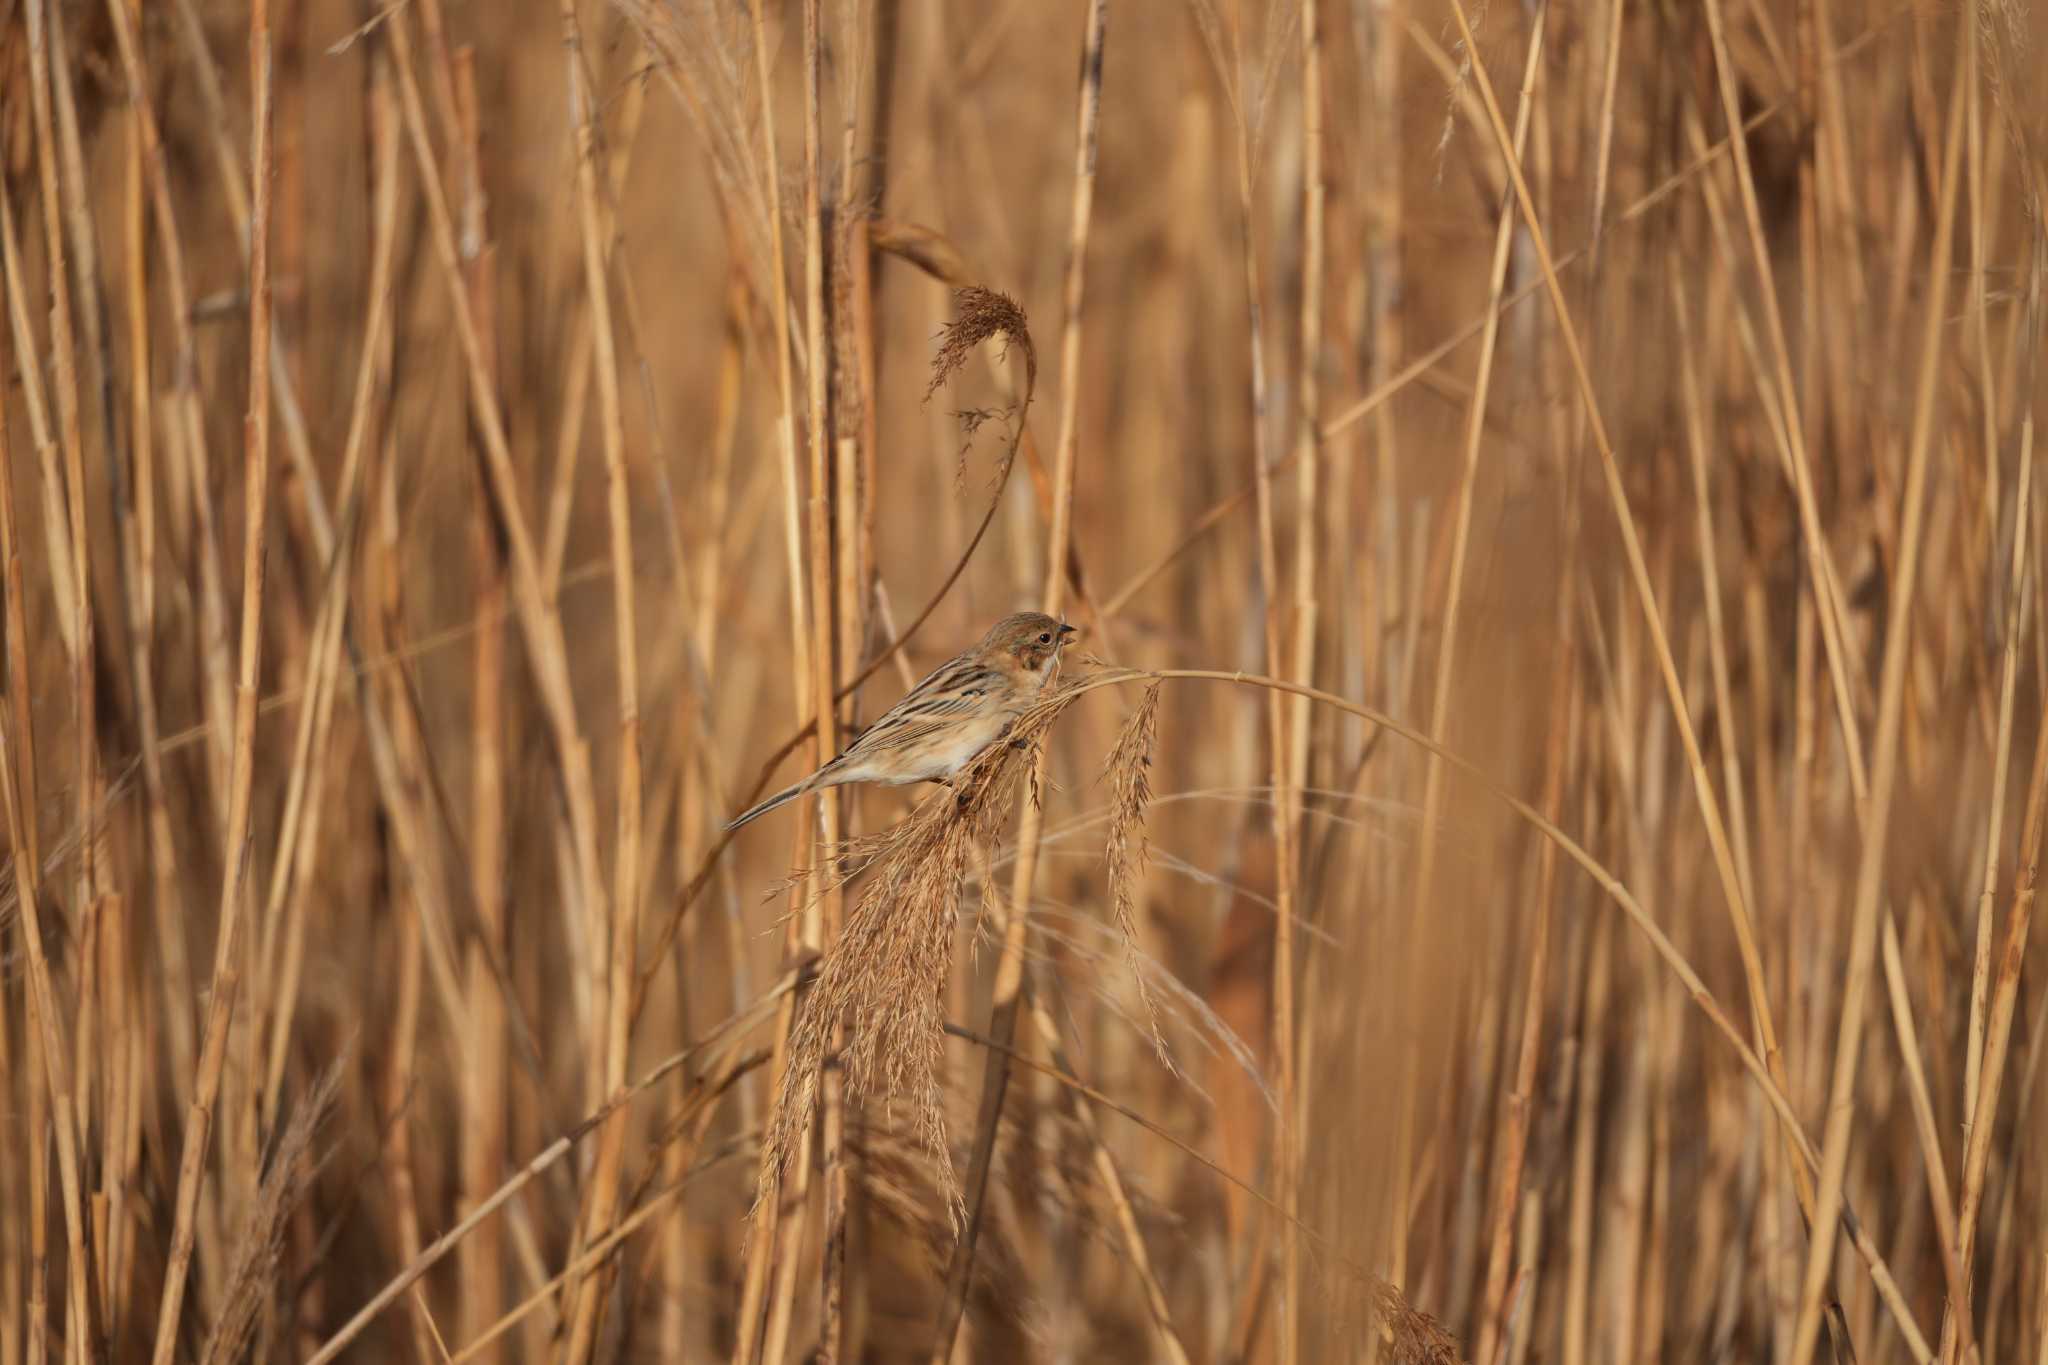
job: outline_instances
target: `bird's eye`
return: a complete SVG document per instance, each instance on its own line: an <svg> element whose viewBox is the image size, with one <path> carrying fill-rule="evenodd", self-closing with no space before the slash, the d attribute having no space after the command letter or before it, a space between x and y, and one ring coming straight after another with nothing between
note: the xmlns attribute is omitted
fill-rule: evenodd
<svg viewBox="0 0 2048 1365"><path fill-rule="evenodd" d="M1041 644L1049 644L1052 639L1051 633L1043 633L1038 637L1037 642Z"/></svg>

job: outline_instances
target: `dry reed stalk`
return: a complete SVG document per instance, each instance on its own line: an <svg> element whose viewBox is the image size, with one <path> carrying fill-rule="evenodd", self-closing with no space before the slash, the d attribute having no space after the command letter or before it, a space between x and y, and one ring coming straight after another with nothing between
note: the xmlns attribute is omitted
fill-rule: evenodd
<svg viewBox="0 0 2048 1365"><path fill-rule="evenodd" d="M30 1269L25 1263L26 1237L8 1235L0 1240L0 1310L7 1324L21 1324L24 1331L0 1334L0 1365L21 1365L24 1347L22 1336L33 1333L40 1337L46 1324L46 1313L30 1313ZM31 1214L25 1206L30 1202L24 1189L26 1173L15 1160L0 1164L0 1211L10 1229L31 1230ZM0 1066L9 1078L22 1077L31 1096L40 1090L38 1072L25 1073L17 1057L10 1010L0 1010ZM38 1265L36 1280L42 1279ZM40 1133L40 1126L29 1131Z"/></svg>
<svg viewBox="0 0 2048 1365"><path fill-rule="evenodd" d="M1245 284L1253 486L1258 528L1257 572L1264 617L1264 650L1268 671L1277 677L1286 674L1278 596L1282 591L1274 520L1273 463L1268 451L1268 384L1254 210L1255 145L1267 81L1262 79L1256 97L1247 89L1241 31L1232 23L1226 64L1214 14L1197 4L1195 11L1233 114L1240 255ZM1267 739L1275 800L1273 823L1275 872L1272 1032L1278 1102L1273 1147L1283 1221L1298 1210L1301 1152L1296 1109L1294 974L1292 936L1299 862L1295 846L1298 832L1288 794L1293 776L1286 712L1278 692L1267 696ZM1300 1265L1292 1228L1282 1225L1275 1234L1281 1239L1282 1297L1275 1315L1276 1347L1281 1365L1293 1365L1299 1353ZM1304 57L1319 40L1312 34L1305 37Z"/></svg>
<svg viewBox="0 0 2048 1365"><path fill-rule="evenodd" d="M1297 516L1294 551L1295 591L1290 629L1292 642L1291 676L1308 683L1314 680L1316 656L1320 439L1325 291L1325 188L1324 184L1322 36L1319 0L1301 0L1302 243L1297 432ZM1307 1096L1299 1081L1294 930L1284 910L1276 915L1274 962L1274 1034L1283 1120L1298 1133L1306 1132ZM1301 848L1303 791L1309 775L1311 715L1307 698L1295 697L1288 724L1284 779L1276 754L1276 796L1289 831L1281 846L1287 851ZM1289 1234L1282 1243L1285 1312L1278 1319L1280 1361L1285 1365L1299 1359L1301 1270L1299 1238ZM1301 1176L1298 1145L1283 1147L1281 1205L1291 1220L1299 1216ZM1282 904L1301 863L1283 857L1281 864Z"/></svg>
<svg viewBox="0 0 2048 1365"><path fill-rule="evenodd" d="M584 1138L597 1131L612 1114L704 1054L715 1053L734 1045L738 1037L767 1018L771 1010L797 987L800 974L790 971L753 1001L705 1033L696 1042L650 1067L639 1079L575 1123L511 1175L488 1198L422 1251L309 1357L306 1365L327 1365L478 1226L573 1151ZM582 1271L584 1266L564 1271L564 1278ZM585 1253L599 1261L603 1257L594 1249ZM558 1286L550 1285L547 1292L551 1298Z"/></svg>
<svg viewBox="0 0 2048 1365"><path fill-rule="evenodd" d="M1968 44L1958 43L1958 94L1951 112L1943 157L1938 217L1931 253L1933 279L1916 383L1913 425L1909 439L1898 563L1892 583L1871 778L1870 818L1864 822L1862 851L1857 873L1853 927L1814 1219L1815 1234L1809 1247L1791 1358L1802 1359L1810 1353L1819 1330L1821 1301L1836 1239L1830 1235L1840 1208L1853 1112L1854 1082L1864 1020L1863 1003L1875 947L1885 845L1897 767L1897 750L1904 696L1905 672L1924 514L1924 500L1950 251L1954 230L1963 121L1960 88L1968 70Z"/></svg>
<svg viewBox="0 0 2048 1365"><path fill-rule="evenodd" d="M1091 1109L1070 1088L1068 1092L1074 1117L1088 1139L1095 1175L1111 1205L1122 1245L1141 1284L1147 1309L1161 1350L1172 1365L1187 1365L1190 1357L1173 1324L1167 1300L1154 1269L1128 1193L1114 1157L1102 1139ZM1077 1071L1061 1042L1056 1024L1041 999L1034 995L1027 1000L1036 1031L1054 1067L1070 1076ZM1157 685L1147 691L1147 699L1157 698Z"/></svg>
<svg viewBox="0 0 2048 1365"><path fill-rule="evenodd" d="M46 1343L47 1285L47 1168L43 1157L45 1124L55 1128L70 1292L67 1340L81 1356L94 1357L97 1337L90 1315L91 1294L74 1095L61 1015L44 940L40 891L40 846L35 809L30 799L35 750L27 687L11 684L11 736L0 733L0 792L4 790L10 846L16 853L14 869L29 979L28 1001L31 1182L28 1336L31 1360L39 1359ZM4 561L8 677L14 680L29 677L20 542L13 495L12 445L0 430L0 561Z"/></svg>
<svg viewBox="0 0 2048 1365"><path fill-rule="evenodd" d="M833 444L829 410L832 331L826 313L821 138L821 19L818 0L805 0L803 11L803 303L806 394L807 482L803 520L807 527L810 617L792 623L799 632L809 628L807 688L814 761L821 762L837 751L834 688L836 645L831 493ZM841 1302L844 1250L843 1088L837 1071L824 1075L823 1120L814 1134L807 1119L800 1141L794 1185L783 1207L802 1216L811 1178L812 1142L820 1144L825 1183L820 1243L823 1315L821 1351L826 1362L837 1360L842 1344ZM764 1365L780 1365L786 1352L801 1256L798 1226L788 1224L778 1250ZM822 879L797 891L795 943L808 954L833 944L842 916L839 888ZM823 847L834 847L840 839L840 792L826 790L815 795L816 828ZM796 521L798 487L793 478L786 488L791 524ZM841 1024L830 1020L828 1051L841 1047ZM785 1091L778 1091L771 1126L783 1112ZM803 1065L792 1036L791 1065ZM811 821L799 819L807 846Z"/></svg>
<svg viewBox="0 0 2048 1365"><path fill-rule="evenodd" d="M1321 439L1325 446L1366 418L1385 419L1393 399L1410 385L1432 374L1445 359L1481 333L1493 313L1515 307L1546 288L1540 277L1509 291L1498 310L1487 309L1451 331L1444 340L1397 370L1374 381L1366 394L1320 425ZM1103 616L1118 616L1136 593L1156 579L1231 512L1254 499L1256 481L1248 481L1235 492L1216 502L1194 519L1176 545L1104 600ZM1617 215L1611 227L1640 222L1679 190L1713 169L1734 143L1725 138L1700 151L1687 165L1672 173ZM1746 135L1764 127L1792 106L1786 100L1763 106L1741 124ZM1825 65L1829 69L1868 47L1876 32L1867 30L1857 38L1838 47ZM1578 248L1555 257L1554 266L1560 272L1593 261L1590 248ZM1276 474L1291 466L1298 455L1292 451L1272 465Z"/></svg>
<svg viewBox="0 0 2048 1365"><path fill-rule="evenodd" d="M1508 1344L1508 1267L1534 1109L1536 1074L1541 1061L1544 981L1547 973L1552 920L1557 896L1557 847L1546 840L1539 852L1536 897L1536 920L1530 934L1513 1090L1508 1093L1506 1127L1498 1146L1486 1277L1480 1303L1474 1360L1491 1363ZM1543 789L1539 807L1554 823L1561 815L1571 715L1582 684L1572 655L1578 614L1562 599L1557 606L1558 661L1552 680L1551 714L1546 731ZM1579 541L1574 536L1569 556L1576 556Z"/></svg>
<svg viewBox="0 0 2048 1365"><path fill-rule="evenodd" d="M781 163L774 118L775 101L763 0L748 5L760 112L759 164L765 185L770 246L768 298L774 342L779 404L778 435L791 636L792 675L804 679L812 677L803 569L797 436L797 401L791 361L790 312L780 179ZM753 1365L761 1348L770 1266L781 1237L782 1200L771 1198L749 1241L738 1321L737 1365ZM789 1043L797 1002L792 995L778 1009L771 1077L777 1112L789 1061ZM795 959L801 947L818 948L815 918L791 916L784 938L784 959ZM808 710L799 692L799 720L808 722L805 733L815 740L816 711ZM814 743L814 768L831 756ZM798 1166L797 1181L808 1182L808 1159ZM761 1170L764 1182L769 1173L765 1142ZM809 802L799 802L799 813L812 809ZM809 363L823 364L823 356L812 356ZM800 818L799 831L809 824Z"/></svg>
<svg viewBox="0 0 2048 1365"><path fill-rule="evenodd" d="M191 975L182 884L178 881L161 749L161 716L155 660L157 617L157 489L147 266L148 214L146 167L151 130L148 110L130 91L123 187L122 250L126 289L126 337L130 375L126 497L119 497L124 478L115 476L127 640L145 796L152 899L156 914L154 946L167 999L189 999ZM131 1104L123 1153L108 1164L118 1173L111 1199L111 1228L105 1301L111 1309L126 1302L127 1271L136 1244L123 1213L140 1148L141 1104ZM164 1011L174 1095L182 1095L193 1069L190 1016L180 1008ZM139 12L139 0L130 0L123 18L132 23ZM140 1016L141 1000L132 1009Z"/></svg>
<svg viewBox="0 0 2048 1365"><path fill-rule="evenodd" d="M36 15L29 15L33 92L55 109L55 140L48 140L48 108L37 109L38 162L43 176L54 364L64 428L66 522L74 565L91 565L86 516L84 426L79 411L81 385L95 396L96 438L103 460L113 462L113 413L104 298L100 286L97 248L88 213L70 56L62 12L54 6L43 12L48 28L47 52L36 45ZM103 1065L111 1080L126 1060L113 1051L109 974L120 969L105 953L119 937L123 901L102 895L100 867L106 857L98 814L107 789L98 756L96 678L99 650L89 567L73 578L72 708L74 727L73 807L81 841L77 859L78 948L76 953L74 1094L79 1143L89 1152L96 1126L108 1151L119 1141L105 1103L95 1115ZM93 1285L74 1287L84 1352L98 1353L108 1336L106 1192L103 1184L85 1195L92 1225L82 1230L92 1254ZM63 238L54 232L61 215Z"/></svg>
<svg viewBox="0 0 2048 1365"><path fill-rule="evenodd" d="M250 197L230 127L220 80L193 0L179 0L180 31L206 116L207 134L234 230L235 244L245 273L250 263ZM282 328L273 328L270 346L271 398L281 421L288 463L281 487L286 496L287 524L300 539L308 529L323 544L331 535L331 521L312 458L311 439L296 393ZM287 49L297 13L286 19ZM280 164L290 154L280 153Z"/></svg>
<svg viewBox="0 0 2048 1365"><path fill-rule="evenodd" d="M701 1078L693 1090L693 1098L678 1115L674 1127L679 1130L686 1122L690 1128L688 1142L670 1140L666 1146L682 1155L683 1174L658 1190L649 1191L644 1181L627 1202L633 1211L607 1230L578 1259L492 1323L451 1358L451 1363L480 1358L493 1347L495 1341L546 1303L576 1276L587 1272L617 1254L629 1237L654 1216L667 1212L666 1204L679 1197L698 1175L708 1174L716 1158L693 1164L692 1159L717 1111L717 1103L739 1078L767 1059L759 1052L745 1057L736 1056L716 1074ZM739 1144L734 1142L721 1156L736 1156Z"/></svg>
<svg viewBox="0 0 2048 1365"><path fill-rule="evenodd" d="M464 947L465 1014L471 1034L465 1078L459 1209L476 1206L497 1182L508 1151L505 1036L508 1012L496 966L506 945L506 655L504 626L495 623L477 632L472 658L471 767L469 811L469 873L475 910L474 939ZM481 178L482 142L473 50L465 46L454 58L466 285L484 337L493 337L498 309L495 232ZM504 1242L500 1228L488 1223L458 1250L458 1276L464 1287L456 1327L463 1340L472 1340L499 1316L503 1302ZM474 451L471 548L479 613L502 619L507 607L505 564L479 454ZM491 343L484 349L494 391L502 388L499 349ZM395 151L386 119L380 150L395 171ZM471 413L471 442L479 418Z"/></svg>
<svg viewBox="0 0 2048 1365"><path fill-rule="evenodd" d="M1434 669L1429 734L1442 743L1447 737L1479 461L1514 231L1515 206L1511 195L1504 195L1498 215L1489 282L1489 300L1466 423L1453 518L1450 568ZM1444 816L1445 789L1442 765L1432 757L1425 765L1421 842L1409 923L1411 944L1419 945L1427 940L1419 931L1435 905L1439 832ZM1536 99L1535 87L1548 11L1544 6L1532 18L1514 134L1514 154L1519 156L1524 148ZM1403 1068L1399 1108L1401 1127L1394 1174L1397 1211L1405 1204L1399 1193L1407 1187L1415 1088L1419 1084L1421 1059L1411 1054ZM1407 1230L1404 1222L1389 1232L1391 1237L1405 1242ZM1398 1268L1405 1253L1396 1249L1391 1259ZM1407 1282L1398 1269L1392 1278L1398 1284Z"/></svg>
<svg viewBox="0 0 2048 1365"><path fill-rule="evenodd" d="M35 444L44 511L46 554L52 578L53 593L62 607L57 613L59 634L68 655L75 650L75 579L79 571L73 563L74 548L66 532L67 520L62 483L60 438L49 412L39 363L21 367L22 386L29 413L32 438ZM0 229L4 229L5 266L14 352L22 356L40 355L29 320L26 299L28 288L14 224L11 194L0 197Z"/></svg>
<svg viewBox="0 0 2048 1365"><path fill-rule="evenodd" d="M409 37L402 22L386 25L405 125L419 173L438 265L446 281L472 401L479 418L493 500L510 549L514 612L542 702L555 762L561 778L577 888L590 923L606 923L606 888L598 865L596 819L588 750L577 726L559 610L544 597L534 543L519 504L511 454L498 401L492 391L481 339L464 285L452 216L428 134Z"/></svg>
<svg viewBox="0 0 2048 1365"><path fill-rule="evenodd" d="M1099 143L1107 0L1090 0L1083 31L1074 150L1072 192L1063 281L1060 365L1061 401L1055 452L1055 484L1046 543L1043 611L1061 617L1066 599L1076 461L1088 236L1092 217ZM1007 1052L991 1051L985 1065L964 1198L955 1195L955 1215L965 1225L950 1265L929 1360L941 1365L950 1360L965 1304L986 1196L989 1170L1009 1077ZM1034 799L1026 804L1019 827L1001 951L992 986L990 1036L1006 1047L1015 1039L1025 982L1024 962L1042 816L1036 797L1044 783L1050 757L1042 745L1032 754L1031 782ZM1035 381L1035 361L1026 345L1026 387L1015 417L1018 436L1024 432ZM933 369L935 383L947 358L943 350ZM953 1194L950 1172L942 1188Z"/></svg>
<svg viewBox="0 0 2048 1365"><path fill-rule="evenodd" d="M60 599L60 615L69 618L63 633L72 667L73 700L80 760L78 800L90 802L89 756L92 737L90 582L84 537L82 434L77 377L77 352L64 227L64 180L57 143L51 58L53 15L47 4L32 0L24 10L31 65L30 82L48 279L50 343L57 418L56 439L62 470L45 465L46 504L53 513L48 533L53 541L68 531L69 599ZM82 822L90 813L89 805L79 806Z"/></svg>
<svg viewBox="0 0 2048 1365"><path fill-rule="evenodd" d="M630 499L608 282L604 266L605 240L598 204L598 150L600 138L594 97L587 87L584 53L574 0L563 0L560 6L571 117L576 126L578 211L582 239L585 295L591 318L607 481L619 695L619 757L616 859L609 922L592 924L595 941L608 944L602 1030L592 1033L590 1063L607 1095L625 1085L638 918L641 823L640 721ZM627 1117L622 1111L611 1120L601 1139L580 1241L593 1240L614 1218ZM572 1289L572 1327L565 1358L572 1362L586 1361L593 1350L604 1279L593 1275Z"/></svg>
<svg viewBox="0 0 2048 1365"><path fill-rule="evenodd" d="M826 214L823 186L821 112L822 48L820 0L804 0L803 13L804 167L804 305L809 455L807 510L812 644L810 703L817 752L821 758L838 752L835 680L847 575L836 560L833 540L835 488L847 479L835 473L833 461L837 448L830 407L830 387L839 333L828 313L825 254ZM838 1072L827 1071L819 1135L824 1182L821 1237L821 1361L835 1365L844 1351L844 1290L848 1177L844 1162L844 1093ZM836 940L843 918L843 899L837 887L824 886L816 907L815 943L822 945ZM841 839L842 794L835 790L817 794L819 837L828 848ZM829 1047L844 1050L844 1027L835 1019ZM793 1294L794 1261L784 1267ZM852 554L852 545L841 545L838 554ZM841 173L851 175L850 159ZM778 1351L769 1365L780 1365Z"/></svg>
<svg viewBox="0 0 2048 1365"><path fill-rule="evenodd" d="M282 1092L287 1046L298 1001L304 950L305 900L314 872L330 732L363 497L364 451L372 443L373 410L390 309L397 234L398 166L395 125L388 104L373 104L369 130L373 213L372 256L363 338L338 482L342 527L324 566L324 579L312 635L306 697L293 743L293 764L263 922L263 944L258 956L266 976L278 981L270 1016L258 1032L268 1036L268 1055L261 1092L269 1119Z"/></svg>
<svg viewBox="0 0 2048 1365"><path fill-rule="evenodd" d="M271 192L272 75L267 0L251 0L250 63L255 102L250 156L255 187L250 266L250 380L245 432L245 530L242 622L235 700L235 721L216 950L203 1044L185 1127L170 1251L152 1357L155 1365L168 1365L175 1351L184 1290L193 1251L196 1206L203 1178L213 1106L219 1093L240 970L235 960L251 857L250 834L256 711L260 676L264 557L267 545L270 414L270 283L268 263Z"/></svg>
<svg viewBox="0 0 2048 1365"><path fill-rule="evenodd" d="M201 417L203 402L185 252L175 215L167 160L159 127L147 99L148 79L137 34L136 16L116 0L109 0L108 10L131 102L140 123L151 211L158 237L158 263L169 296L167 310L173 330L169 447L174 464L183 464L184 480L169 476L170 496L189 499L198 531L197 559L200 578L199 644L197 669L207 724L208 755L213 779L208 791L217 820L225 820L232 718L225 598ZM191 1022L182 1004L174 1007L171 1027L177 1058L187 1063L174 1082L181 1104L189 1104L197 1057ZM169 984L181 1002L191 997L189 969L173 974ZM167 960L175 967L183 958L183 951L172 950Z"/></svg>
<svg viewBox="0 0 2048 1365"><path fill-rule="evenodd" d="M1772 427L1793 483L1805 536L1810 578L1820 609L1822 643L1826 647L1837 710L1854 781L1863 782L1863 758L1851 689L1859 679L1845 665L1847 629L1840 582L1821 527L1810 463L1791 373L1789 353L1761 221L1753 169L1745 137L1733 139L1734 161L1750 248L1759 278L1774 369L1767 378L1762 361L1750 353L1760 390L1779 411ZM1729 55L1724 20L1718 3L1709 3L1707 11L1724 117L1733 122L1739 111L1732 60ZM1717 197L1708 185L1709 208L1716 213L1717 241L1723 241ZM1811 1194L1802 1183L1799 1188L1802 1207L1811 1219Z"/></svg>
<svg viewBox="0 0 2048 1365"><path fill-rule="evenodd" d="M1982 1208L1995 1117L2003 1083L2021 969L2029 935L2044 814L2048 814L2048 730L2037 744L2028 790L2018 865L2021 869L2007 914L2005 933L2000 944L1985 1027L1985 1049L1980 1092L1970 1122L1964 1154L1957 1231L1956 1254L1966 1292L1972 1278L1979 1215ZM1944 1327L1944 1352L1958 1350L1962 1338Z"/></svg>
<svg viewBox="0 0 2048 1365"><path fill-rule="evenodd" d="M1474 763L1382 711L1321 690L1285 680L1235 671L1188 669L1105 670L1062 689L1061 702L1067 706L1089 691L1126 682L1176 679L1222 682L1297 695L1368 721L1434 755L1478 784L1572 860L1621 908L1649 942L1656 955L1684 986L1690 999L1728 1043L1776 1116L1793 1136L1800 1156L1813 1169L1820 1167L1818 1153L1802 1129L1785 1094L1771 1078L1761 1057L1747 1042L1685 956L1622 881L1580 844L1534 807L1491 778ZM1896 1286L1859 1233L1859 1249L1870 1259L1873 1276L1882 1286L1889 1285L1887 1306L1897 1312ZM1845 1214L1843 1224L1852 1228L1860 1226ZM1909 1317L1900 1326L1911 1327Z"/></svg>
<svg viewBox="0 0 2048 1365"><path fill-rule="evenodd" d="M1668 640L1644 564L1639 535L1592 386L1586 362L1558 282L1556 266L1508 135L1484 63L1476 60L1473 67L1497 144L1502 149L1529 224L1529 230L1585 407L1609 494L1621 527L1623 543L1689 764L1725 900L1741 946L1754 1018L1769 1057L1776 1057L1759 957L1734 870L1725 828L1706 773L1694 727L1685 709ZM1900 1298L1874 1246L1859 1236L1857 1241L1895 1319L1914 1336L1909 1310ZM1454 6L1454 15L1468 47L1472 41L1471 28L1461 7ZM1819 1227L1833 1226L1834 1214L1811 1220Z"/></svg>

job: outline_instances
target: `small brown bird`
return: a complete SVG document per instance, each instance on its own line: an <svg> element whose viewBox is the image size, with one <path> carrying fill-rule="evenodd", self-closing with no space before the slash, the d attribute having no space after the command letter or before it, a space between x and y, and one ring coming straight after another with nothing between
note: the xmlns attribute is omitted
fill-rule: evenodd
<svg viewBox="0 0 2048 1365"><path fill-rule="evenodd" d="M1025 612L998 620L974 647L939 666L848 744L844 751L802 781L770 797L732 820L725 829L734 830L810 791L856 782L900 785L949 779L1008 730L1040 697L1056 673L1060 652L1073 628L1043 613Z"/></svg>

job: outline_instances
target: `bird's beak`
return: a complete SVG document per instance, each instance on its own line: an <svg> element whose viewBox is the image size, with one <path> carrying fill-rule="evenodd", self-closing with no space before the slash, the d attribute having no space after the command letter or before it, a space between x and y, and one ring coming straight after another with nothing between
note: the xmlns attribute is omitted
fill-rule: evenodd
<svg viewBox="0 0 2048 1365"><path fill-rule="evenodd" d="M1058 628L1058 633L1063 636L1075 633L1077 628L1069 624L1061 623Z"/></svg>

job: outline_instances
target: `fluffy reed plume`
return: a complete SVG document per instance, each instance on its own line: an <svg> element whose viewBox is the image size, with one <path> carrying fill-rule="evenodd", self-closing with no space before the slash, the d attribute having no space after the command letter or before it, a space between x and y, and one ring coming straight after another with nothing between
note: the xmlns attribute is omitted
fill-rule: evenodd
<svg viewBox="0 0 2048 1365"><path fill-rule="evenodd" d="M1456 1341L1433 1316L1415 1308L1397 1287L1378 1277L1361 1275L1356 1293L1367 1302L1373 1320L1370 1329L1386 1346L1394 1365L1466 1365Z"/></svg>
<svg viewBox="0 0 2048 1365"><path fill-rule="evenodd" d="M1020 348L1025 364L1027 395L1036 389L1037 359L1025 313L1010 296L981 286L969 285L955 291L955 316L942 328L940 345L932 360L924 397L927 401L959 371L982 342L1001 337L1007 346Z"/></svg>
<svg viewBox="0 0 2048 1365"><path fill-rule="evenodd" d="M939 1077L945 1034L943 994L951 970L960 891L978 853L995 843L1006 824L1020 779L1033 770L1038 747L1080 689L1061 685L1018 720L1008 738L979 754L947 787L922 800L907 817L879 832L841 843L814 872L822 888L844 887L858 875L867 879L836 943L829 944L791 1036L787 1063L768 1129L757 1209L799 1151L817 1110L819 1078L837 1022L845 1021L846 1041L841 1057L848 1101L855 1105L872 1092L910 1105L910 1126L932 1161L937 1186L957 1225L966 1209L948 1145L944 1094Z"/></svg>
<svg viewBox="0 0 2048 1365"><path fill-rule="evenodd" d="M238 1233L220 1315L215 1321L202 1357L206 1365L230 1365L249 1356L265 1311L292 1281L281 1273L286 1235L292 1220L322 1168L327 1153L316 1151L315 1141L334 1109L344 1062L338 1058L323 1071L292 1112L270 1155L268 1165ZM271 1358L271 1351L257 1351L253 1358Z"/></svg>
<svg viewBox="0 0 2048 1365"><path fill-rule="evenodd" d="M1161 683L1156 681L1144 690L1138 705L1126 719L1104 769L1113 789L1105 853L1112 911L1121 932L1131 976L1146 1011L1150 1036L1161 1064L1174 1071L1160 1026L1158 1007L1141 964L1136 924L1136 908L1149 851L1145 818L1151 801L1152 756L1156 741Z"/></svg>

